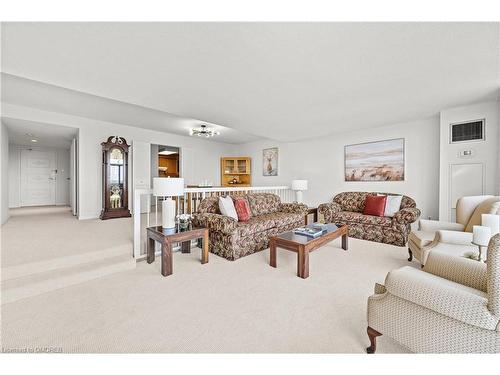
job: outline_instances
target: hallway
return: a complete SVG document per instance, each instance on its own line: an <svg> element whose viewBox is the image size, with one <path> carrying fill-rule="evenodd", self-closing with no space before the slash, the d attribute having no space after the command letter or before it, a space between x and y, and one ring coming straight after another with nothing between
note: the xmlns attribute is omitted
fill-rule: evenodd
<svg viewBox="0 0 500 375"><path fill-rule="evenodd" d="M130 246L130 254L132 254L132 220L127 218L104 221L98 219L86 220L78 220L71 214L69 206L47 206L45 207L30 207L10 209L10 220L1 229L1 241L2 249L1 260L2 268L21 265L33 262L45 261L61 257L70 256L107 249L119 246Z"/></svg>

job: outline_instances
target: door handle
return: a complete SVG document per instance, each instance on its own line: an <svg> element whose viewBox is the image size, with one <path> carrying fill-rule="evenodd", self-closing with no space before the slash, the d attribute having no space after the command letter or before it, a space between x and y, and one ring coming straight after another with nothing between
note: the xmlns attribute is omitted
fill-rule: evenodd
<svg viewBox="0 0 500 375"><path fill-rule="evenodd" d="M55 180L55 178L51 177L47 178L50 180Z"/></svg>

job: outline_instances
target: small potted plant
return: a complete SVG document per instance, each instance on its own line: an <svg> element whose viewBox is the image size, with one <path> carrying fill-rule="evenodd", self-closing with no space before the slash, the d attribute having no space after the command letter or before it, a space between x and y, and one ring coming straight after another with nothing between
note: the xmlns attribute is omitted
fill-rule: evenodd
<svg viewBox="0 0 500 375"><path fill-rule="evenodd" d="M190 227L192 218L192 215L188 214L180 214L176 216L179 225L179 229L182 230L186 230Z"/></svg>

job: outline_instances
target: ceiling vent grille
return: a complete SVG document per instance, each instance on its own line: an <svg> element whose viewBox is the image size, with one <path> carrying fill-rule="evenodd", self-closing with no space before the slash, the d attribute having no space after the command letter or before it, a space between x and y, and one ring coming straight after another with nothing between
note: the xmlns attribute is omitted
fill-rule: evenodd
<svg viewBox="0 0 500 375"><path fill-rule="evenodd" d="M485 121L484 119L478 120L456 123L450 124L450 143L454 143L476 141L481 141L485 139L484 135L485 126Z"/></svg>

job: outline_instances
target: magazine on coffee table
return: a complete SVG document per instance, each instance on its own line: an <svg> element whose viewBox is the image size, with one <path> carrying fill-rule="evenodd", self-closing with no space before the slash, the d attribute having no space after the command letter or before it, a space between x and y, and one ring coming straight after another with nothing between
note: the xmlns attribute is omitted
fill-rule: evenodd
<svg viewBox="0 0 500 375"><path fill-rule="evenodd" d="M310 226L306 226L304 227L300 227L296 229L293 231L295 234L302 235L313 238L319 237L327 232L325 228L317 228Z"/></svg>

